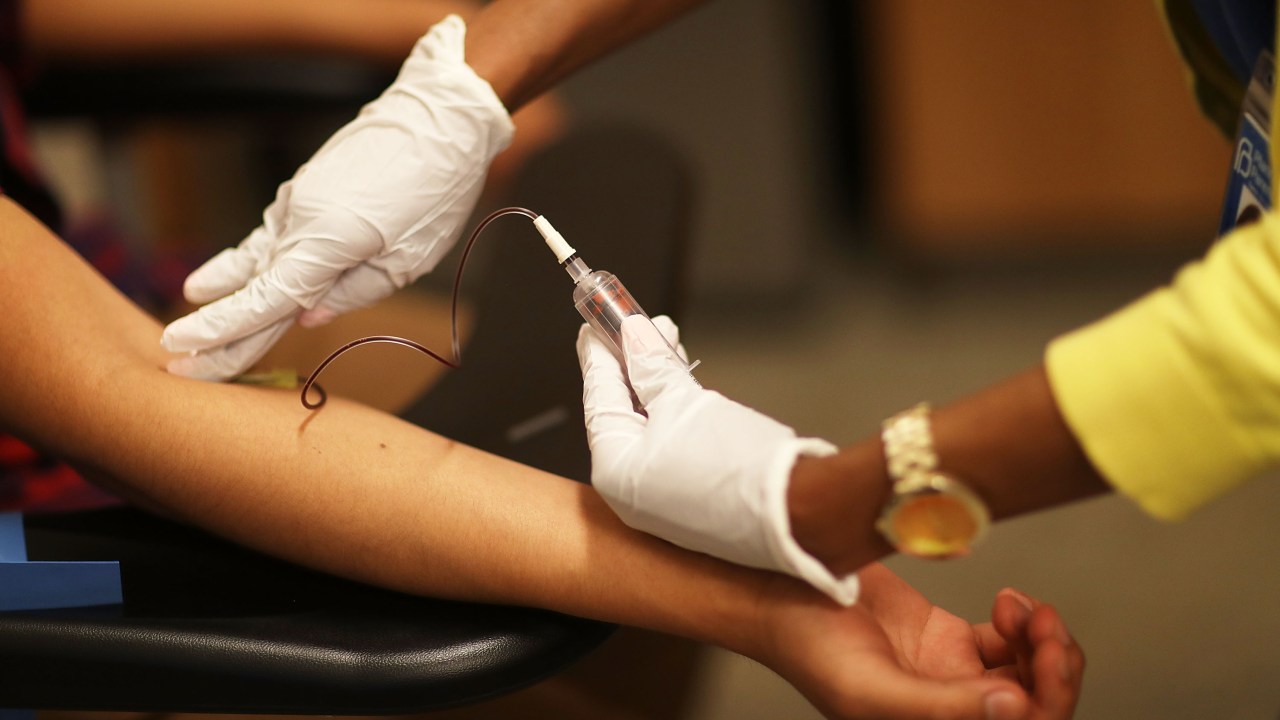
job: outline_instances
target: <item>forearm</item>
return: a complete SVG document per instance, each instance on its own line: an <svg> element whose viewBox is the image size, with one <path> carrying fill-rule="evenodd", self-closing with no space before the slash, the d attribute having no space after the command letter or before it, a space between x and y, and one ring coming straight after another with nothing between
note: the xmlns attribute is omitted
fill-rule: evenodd
<svg viewBox="0 0 1280 720"><path fill-rule="evenodd" d="M554 477L450 441L406 423L336 398L310 418L292 393L192 383L164 376L139 378L132 386L151 385L136 414L97 445L115 476L124 477L151 502L187 520L257 549L343 576L423 595L536 606L722 642L727 618L748 609L739 602L750 574L695 556L622 526L588 486ZM177 427L160 448L155 447L154 427ZM179 392L186 400L178 406L171 398Z"/></svg>
<svg viewBox="0 0 1280 720"><path fill-rule="evenodd" d="M86 5L69 0L28 0L23 7L23 30L31 50L42 57L76 60L236 51L246 49L295 49L345 53L399 63L422 34L435 22L452 12L469 20L467 55L469 64L494 86L512 113L580 67L662 25L704 0L495 0L477 11L478 4L467 0L366 0L356 3L339 0L281 0L265 3L254 0L224 0L208 3L180 3L133 0Z"/></svg>
<svg viewBox="0 0 1280 720"><path fill-rule="evenodd" d="M509 110L513 111L583 66L657 28L705 0L496 0L483 8L469 23L466 52L468 64L492 85Z"/></svg>
<svg viewBox="0 0 1280 720"><path fill-rule="evenodd" d="M23 29L31 50L40 56L65 60L95 61L110 58L228 53L249 49L288 49L344 53L399 65L417 39L433 24L451 12L469 17L478 5L466 0L304 0L218 0L214 2L166 2L154 0L117 0L101 3L84 3L73 0L27 0L23 4Z"/></svg>
<svg viewBox="0 0 1280 720"><path fill-rule="evenodd" d="M933 410L931 414L935 449L943 469L964 480L987 503L994 519L1008 518L1107 492L1110 488L1090 463L1059 412L1042 367L1037 367L959 401ZM793 471L788 500L798 542L817 557L828 562L834 572L850 571L893 551L873 526L889 494L891 485L879 436L871 436L828 458L802 458Z"/></svg>
<svg viewBox="0 0 1280 720"><path fill-rule="evenodd" d="M335 398L320 412L305 412L294 393L189 381L163 372L158 328L10 201L0 199L0 263L10 281L0 285L0 304L9 312L0 342L11 380L0 387L0 422L20 435L116 479L127 496L249 546L337 574L420 594L537 606L680 634L750 653L757 619L758 591L766 576L681 550L623 526L587 486L542 473L452 442L397 419Z"/></svg>

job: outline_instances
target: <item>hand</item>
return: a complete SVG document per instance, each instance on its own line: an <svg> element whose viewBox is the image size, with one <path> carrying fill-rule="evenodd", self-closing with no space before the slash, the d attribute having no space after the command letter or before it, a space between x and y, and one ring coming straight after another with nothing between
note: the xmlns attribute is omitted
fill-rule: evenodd
<svg viewBox="0 0 1280 720"><path fill-rule="evenodd" d="M167 326L161 341L170 352L195 352L170 364L171 373L219 381L240 374L260 358L297 319L304 326L320 325L343 312L370 305L430 271L455 242L482 189L489 162L512 140L512 121L491 87L464 63L464 23L450 15L420 39L392 85L331 138L279 189L276 199L264 212L264 222L236 248L225 250L190 275L183 289L188 300L209 305Z"/></svg>
<svg viewBox="0 0 1280 720"><path fill-rule="evenodd" d="M772 607L770 649L757 658L789 680L829 718L945 718L949 720L1055 720L1071 717L1079 697L1085 660L1081 648L1072 639L1055 609L1008 588L995 596L991 622L975 626L935 606L882 565L872 564L861 570L862 592L857 606L838 609L791 582L783 581L775 588L784 599Z"/></svg>
<svg viewBox="0 0 1280 720"><path fill-rule="evenodd" d="M612 351L589 325L580 330L577 347L584 380L584 409L592 460L592 484L626 524L681 546L743 565L781 571L805 579L841 603L852 604L857 597L857 576L851 573L839 580L797 544L789 532L786 496L788 477L798 455L834 453L835 447L822 440L798 438L791 428L700 386L670 349L678 344L678 330L669 318L633 316L622 323L626 375Z"/></svg>

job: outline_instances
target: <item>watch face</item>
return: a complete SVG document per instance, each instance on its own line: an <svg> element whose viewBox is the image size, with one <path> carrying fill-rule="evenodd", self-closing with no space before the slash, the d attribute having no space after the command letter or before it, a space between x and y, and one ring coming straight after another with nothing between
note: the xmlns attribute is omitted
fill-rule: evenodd
<svg viewBox="0 0 1280 720"><path fill-rule="evenodd" d="M980 499L960 483L941 475L932 475L925 486L898 496L887 510L880 523L880 529L891 543L900 551L912 555L931 558L943 558L960 556L968 553L985 532L989 523L989 515Z"/></svg>

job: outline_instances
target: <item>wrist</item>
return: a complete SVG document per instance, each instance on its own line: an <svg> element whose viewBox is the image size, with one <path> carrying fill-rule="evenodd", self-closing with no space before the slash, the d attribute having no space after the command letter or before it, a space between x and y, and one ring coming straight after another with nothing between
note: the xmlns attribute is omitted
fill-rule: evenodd
<svg viewBox="0 0 1280 720"><path fill-rule="evenodd" d="M792 469L787 495L788 509L793 536L803 549L815 557L837 576L852 572L875 560L891 554L893 550L874 527L880 510L888 498L890 484L879 443L866 441L846 448L829 457L799 457Z"/></svg>

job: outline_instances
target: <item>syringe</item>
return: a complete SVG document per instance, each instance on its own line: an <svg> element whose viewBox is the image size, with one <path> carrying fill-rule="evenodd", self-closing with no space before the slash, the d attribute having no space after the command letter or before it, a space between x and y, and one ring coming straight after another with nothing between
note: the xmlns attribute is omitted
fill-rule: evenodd
<svg viewBox="0 0 1280 720"><path fill-rule="evenodd" d="M608 340L620 362L625 362L622 346L621 327L623 320L631 316L649 317L615 275L607 271L593 271L563 237L543 216L539 215L533 222L560 264L564 267L575 284L573 298L575 306L585 321L603 337ZM691 371L698 365L697 361L690 363L668 344L672 357L684 365Z"/></svg>

